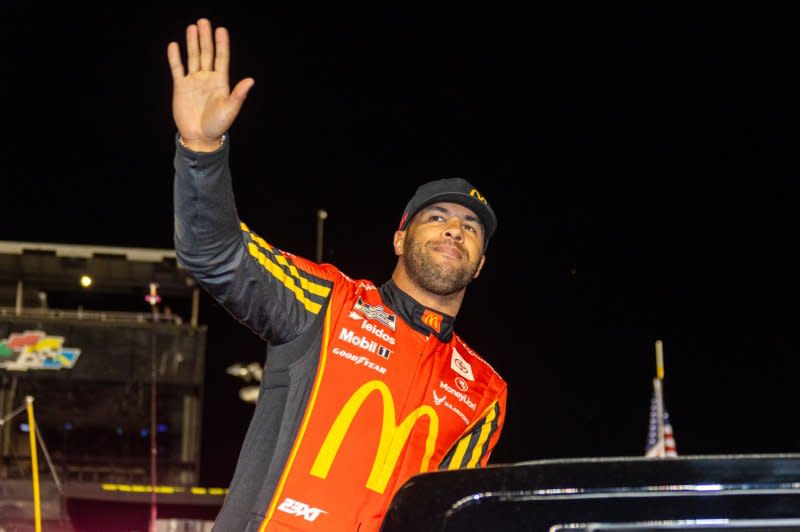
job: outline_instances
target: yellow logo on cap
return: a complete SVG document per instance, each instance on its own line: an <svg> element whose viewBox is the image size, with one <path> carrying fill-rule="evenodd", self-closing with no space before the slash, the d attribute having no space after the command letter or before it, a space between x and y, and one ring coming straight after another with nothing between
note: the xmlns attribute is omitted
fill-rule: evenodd
<svg viewBox="0 0 800 532"><path fill-rule="evenodd" d="M487 200L479 193L477 189L474 188L470 190L469 195L475 198L479 201L485 204L488 204Z"/></svg>

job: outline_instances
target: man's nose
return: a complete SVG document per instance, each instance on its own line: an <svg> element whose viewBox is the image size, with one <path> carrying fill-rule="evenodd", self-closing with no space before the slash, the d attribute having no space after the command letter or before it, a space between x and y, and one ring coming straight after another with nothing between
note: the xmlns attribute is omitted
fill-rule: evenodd
<svg viewBox="0 0 800 532"><path fill-rule="evenodd" d="M449 222L444 232L444 236L445 236L454 240L457 242L461 242L463 239L463 234L461 226L461 222L456 218L452 218Z"/></svg>

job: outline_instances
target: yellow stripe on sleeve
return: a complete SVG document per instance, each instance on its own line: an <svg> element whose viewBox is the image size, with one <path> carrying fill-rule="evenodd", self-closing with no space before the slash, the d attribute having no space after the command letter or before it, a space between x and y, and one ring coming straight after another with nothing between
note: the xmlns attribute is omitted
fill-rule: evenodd
<svg viewBox="0 0 800 532"><path fill-rule="evenodd" d="M318 314L321 308L321 304L312 301L306 298L305 294L301 287L297 286L293 277L287 275L278 265L273 262L263 253L259 249L255 244L251 243L247 245L249 253L271 274L279 281L283 283L295 296L297 300L301 302L308 311L314 314Z"/></svg>
<svg viewBox="0 0 800 532"><path fill-rule="evenodd" d="M469 468L476 467L483 453L483 448L487 441L491 431L491 426L496 416L496 403L494 403L489 411L481 428L478 440L473 450L471 458L467 466Z"/></svg>
<svg viewBox="0 0 800 532"><path fill-rule="evenodd" d="M461 439L457 445L453 455L448 466L448 469L451 470L459 469L463 460L470 441L472 437L472 433L471 433Z"/></svg>
<svg viewBox="0 0 800 532"><path fill-rule="evenodd" d="M327 297L330 292L330 288L310 281L301 276L299 272L293 264L289 263L285 257L281 255L275 255L276 259L278 263L287 267L292 275L300 281L302 287L311 293L323 297Z"/></svg>
<svg viewBox="0 0 800 532"><path fill-rule="evenodd" d="M325 298L329 296L331 288L327 286L311 281L301 275L297 268L281 255L276 255L273 249L265 240L249 230L245 223L240 222L240 228L248 234L253 243L248 243L248 252L271 274L293 292L298 300L312 313L317 315L322 305L308 299L304 291L312 295ZM269 255L262 252L259 248L267 251ZM276 263L271 260L270 255L275 258ZM289 276L285 270L281 266L288 270Z"/></svg>

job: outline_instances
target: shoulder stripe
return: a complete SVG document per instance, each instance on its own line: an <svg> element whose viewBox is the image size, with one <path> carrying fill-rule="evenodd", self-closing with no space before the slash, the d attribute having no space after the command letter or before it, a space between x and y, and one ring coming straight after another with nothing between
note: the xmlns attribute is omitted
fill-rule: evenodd
<svg viewBox="0 0 800 532"><path fill-rule="evenodd" d="M330 294L331 288L328 283L322 284L316 279L310 280L307 275L302 275L296 267L288 262L285 257L279 254L263 239L250 231L244 223L240 223L241 228L247 235L251 241L247 245L248 252L263 266L266 271L288 288L310 313L318 314L325 300Z"/></svg>
<svg viewBox="0 0 800 532"><path fill-rule="evenodd" d="M309 281L301 275L295 266L289 263L287 259L282 255L275 255L277 262L288 269L291 275L301 281L301 286L311 294L326 297L330 294L330 287Z"/></svg>

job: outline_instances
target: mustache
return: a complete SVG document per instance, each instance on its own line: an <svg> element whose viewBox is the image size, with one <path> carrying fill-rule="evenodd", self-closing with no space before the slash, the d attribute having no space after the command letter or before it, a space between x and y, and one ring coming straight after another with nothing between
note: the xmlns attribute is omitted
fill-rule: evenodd
<svg viewBox="0 0 800 532"><path fill-rule="evenodd" d="M446 246L456 248L463 256L469 257L469 254L466 248L461 244L451 239L445 238L441 238L439 239L431 240L428 245L435 246Z"/></svg>

